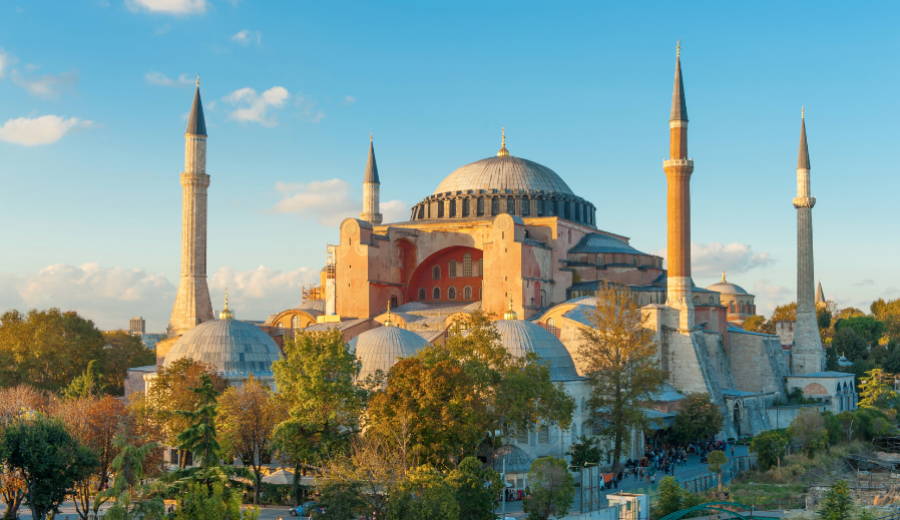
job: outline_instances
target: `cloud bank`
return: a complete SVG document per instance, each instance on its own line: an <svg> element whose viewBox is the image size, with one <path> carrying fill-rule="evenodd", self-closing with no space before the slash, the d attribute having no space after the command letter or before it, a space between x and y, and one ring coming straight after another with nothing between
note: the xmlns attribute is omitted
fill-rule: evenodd
<svg viewBox="0 0 900 520"><path fill-rule="evenodd" d="M24 118L10 119L0 127L0 141L27 146L33 146L53 143L61 139L64 135L95 126L92 121L75 118L66 118L54 115L46 115L35 118Z"/></svg>
<svg viewBox="0 0 900 520"><path fill-rule="evenodd" d="M691 242L691 269L694 277L716 277L724 270L727 274L731 273L736 274L744 273L752 269L769 265L774 263L767 252L759 253L754 253L750 245L739 243L733 243L725 245L718 243L703 244ZM653 253L665 258L668 250L662 249Z"/></svg>
<svg viewBox="0 0 900 520"><path fill-rule="evenodd" d="M173 15L182 15L201 14L205 13L208 5L206 0L127 0L126 4L131 11L136 12L141 11Z"/></svg>
<svg viewBox="0 0 900 520"><path fill-rule="evenodd" d="M229 113L229 119L244 122L255 122L267 127L277 126L278 122L274 114L269 116L270 109L279 109L284 107L286 101L290 96L286 88L275 86L258 95L254 89L247 87L235 91L222 98L223 101L232 105L244 105L239 106Z"/></svg>

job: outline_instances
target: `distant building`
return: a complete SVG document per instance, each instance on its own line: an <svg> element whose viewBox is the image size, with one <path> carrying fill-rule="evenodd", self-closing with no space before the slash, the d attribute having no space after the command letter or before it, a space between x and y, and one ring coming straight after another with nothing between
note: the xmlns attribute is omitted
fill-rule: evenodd
<svg viewBox="0 0 900 520"><path fill-rule="evenodd" d="M129 322L129 333L133 335L145 335L146 321L141 317L132 317Z"/></svg>

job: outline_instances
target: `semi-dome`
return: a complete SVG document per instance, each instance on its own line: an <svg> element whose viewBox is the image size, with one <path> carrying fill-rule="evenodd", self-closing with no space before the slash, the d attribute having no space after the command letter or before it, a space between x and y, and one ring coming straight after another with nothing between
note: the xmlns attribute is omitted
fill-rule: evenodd
<svg viewBox="0 0 900 520"><path fill-rule="evenodd" d="M518 357L523 357L529 352L534 352L541 358L540 363L549 363L552 381L563 381L580 379L571 356L563 343L550 332L535 323L515 319L497 320L495 325L500 335L501 342L510 353Z"/></svg>
<svg viewBox="0 0 900 520"><path fill-rule="evenodd" d="M166 356L162 366L169 367L178 359L187 358L211 365L218 371L224 373L242 373L267 374L272 372L272 363L280 358L279 348L271 337L255 325L229 318L205 322L191 329L176 341Z"/></svg>
<svg viewBox="0 0 900 520"><path fill-rule="evenodd" d="M707 289L713 291L721 293L719 294L732 295L748 295L749 293L741 287L735 284L726 281L725 274L723 270L721 282L708 286Z"/></svg>
<svg viewBox="0 0 900 520"><path fill-rule="evenodd" d="M509 443L498 448L491 454L489 462L495 471L500 472L505 471L508 473L527 473L531 470L532 461L528 455L521 449Z"/></svg>
<svg viewBox="0 0 900 520"><path fill-rule="evenodd" d="M362 381L380 369L385 375L400 358L406 358L414 356L429 344L423 337L411 331L394 326L388 325L370 330L361 334L349 342L350 349L355 352L357 358L361 364L361 368L356 380Z"/></svg>
<svg viewBox="0 0 900 520"><path fill-rule="evenodd" d="M565 182L551 169L529 160L511 156L498 156L484 159L462 166L445 178L435 190L434 195L451 192L474 190L499 191L504 194L506 190L539 191L571 195L575 195Z"/></svg>

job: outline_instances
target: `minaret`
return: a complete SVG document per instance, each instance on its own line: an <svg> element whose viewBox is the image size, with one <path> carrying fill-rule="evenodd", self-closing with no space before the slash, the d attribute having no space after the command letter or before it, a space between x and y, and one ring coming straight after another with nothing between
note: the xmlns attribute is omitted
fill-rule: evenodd
<svg viewBox="0 0 900 520"><path fill-rule="evenodd" d="M801 114L801 129L797 173L797 197L793 199L793 205L797 209L798 255L797 284L797 321L795 326L794 341L791 356L793 375L800 375L822 371L824 357L818 327L816 314L812 217L811 209L815 206L816 198L811 196L810 183L810 164L807 141L804 110Z"/></svg>
<svg viewBox="0 0 900 520"><path fill-rule="evenodd" d="M379 210L380 188L380 184L374 150L372 134L370 134L370 146L368 159L363 184L363 210L360 216L361 219L369 222L373 225L381 225L383 217Z"/></svg>
<svg viewBox="0 0 900 520"><path fill-rule="evenodd" d="M817 308L821 306L826 306L827 302L825 298L821 283L821 281L819 281L817 286L815 302Z"/></svg>
<svg viewBox="0 0 900 520"><path fill-rule="evenodd" d="M691 276L690 193L690 180L694 167L692 159L688 159L687 144L688 120L680 61L680 41L676 53L676 65L672 106L669 124L670 128L670 158L664 161L664 169L667 179L667 260L668 264L667 279L667 300L666 305L679 311L678 328L682 331L690 331L694 325L694 310L691 293L692 282Z"/></svg>
<svg viewBox="0 0 900 520"><path fill-rule="evenodd" d="M181 177L183 192L182 244L181 257L181 276L178 291L168 329L168 337L182 335L196 325L214 319L206 278L207 256L207 189L211 180L206 171L206 145L207 135L200 94L198 76L196 90L185 134L185 167Z"/></svg>

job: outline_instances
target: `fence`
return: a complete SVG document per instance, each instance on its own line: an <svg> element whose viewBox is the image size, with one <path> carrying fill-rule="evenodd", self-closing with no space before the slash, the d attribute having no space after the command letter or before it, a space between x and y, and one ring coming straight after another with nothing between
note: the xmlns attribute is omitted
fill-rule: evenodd
<svg viewBox="0 0 900 520"><path fill-rule="evenodd" d="M723 484L733 480L738 476L741 472L756 468L756 459L754 455L744 456L731 458L728 467L722 469L722 480ZM679 481L686 490L695 493L703 493L718 485L718 475L711 473Z"/></svg>

